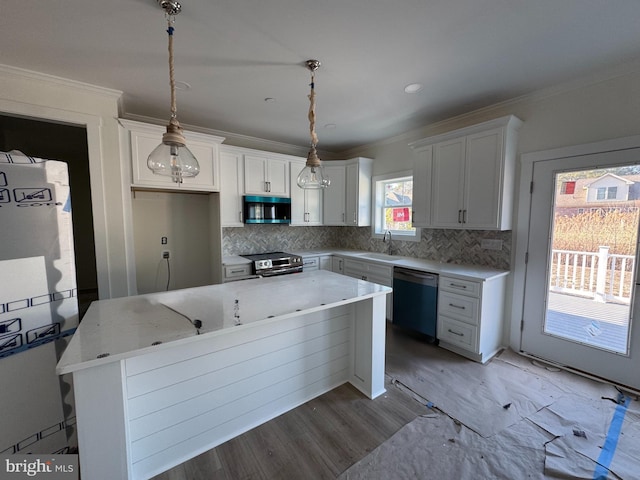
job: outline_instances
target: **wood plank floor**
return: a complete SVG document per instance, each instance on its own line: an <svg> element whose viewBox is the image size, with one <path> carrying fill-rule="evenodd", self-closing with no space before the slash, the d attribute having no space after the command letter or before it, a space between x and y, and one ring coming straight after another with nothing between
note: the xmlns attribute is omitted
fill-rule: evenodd
<svg viewBox="0 0 640 480"><path fill-rule="evenodd" d="M406 393L389 383L387 378L387 393L371 401L349 384L343 385L315 399L158 476L153 480L186 480L333 479L393 435L402 427L417 417L428 412L426 408Z"/></svg>

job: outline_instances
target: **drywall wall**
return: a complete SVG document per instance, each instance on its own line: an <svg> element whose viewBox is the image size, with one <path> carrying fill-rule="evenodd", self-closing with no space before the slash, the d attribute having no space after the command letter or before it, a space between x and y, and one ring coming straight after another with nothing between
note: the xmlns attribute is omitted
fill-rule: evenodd
<svg viewBox="0 0 640 480"><path fill-rule="evenodd" d="M211 252L209 195L172 192L157 192L135 191L132 196L137 288L139 294L212 284ZM162 258L162 251L170 251L170 256L168 260ZM162 244L162 238L166 238L166 244Z"/></svg>

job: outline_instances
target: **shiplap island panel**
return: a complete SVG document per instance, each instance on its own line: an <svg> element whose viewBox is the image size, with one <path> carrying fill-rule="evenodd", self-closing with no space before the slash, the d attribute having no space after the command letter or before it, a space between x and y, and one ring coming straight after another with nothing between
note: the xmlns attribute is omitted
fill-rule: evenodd
<svg viewBox="0 0 640 480"><path fill-rule="evenodd" d="M149 478L205 451L346 382L350 382L371 399L384 393L385 317L386 295L391 288L324 271L313 272L259 279L95 302L88 311L58 365L58 374L73 372L82 476L93 479L130 479ZM192 323L195 319L203 321L199 333Z"/></svg>

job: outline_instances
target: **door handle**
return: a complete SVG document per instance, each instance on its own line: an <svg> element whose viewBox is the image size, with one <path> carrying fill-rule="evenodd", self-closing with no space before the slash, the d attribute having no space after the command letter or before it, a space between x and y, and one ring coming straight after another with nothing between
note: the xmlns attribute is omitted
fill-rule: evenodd
<svg viewBox="0 0 640 480"><path fill-rule="evenodd" d="M463 337L464 335L465 334L454 331L450 329L448 329L448 332L458 336Z"/></svg>
<svg viewBox="0 0 640 480"><path fill-rule="evenodd" d="M449 303L449 306L455 308L464 310L466 307Z"/></svg>
<svg viewBox="0 0 640 480"><path fill-rule="evenodd" d="M462 223L461 217L462 215L462 210L458 210L458 223Z"/></svg>
<svg viewBox="0 0 640 480"><path fill-rule="evenodd" d="M466 223L467 221L467 211L466 209L464 210L463 211L462 223Z"/></svg>

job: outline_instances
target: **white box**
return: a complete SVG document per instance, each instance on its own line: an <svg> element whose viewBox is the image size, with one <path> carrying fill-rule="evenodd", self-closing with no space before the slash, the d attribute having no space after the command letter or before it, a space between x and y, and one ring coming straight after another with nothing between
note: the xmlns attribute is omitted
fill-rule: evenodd
<svg viewBox="0 0 640 480"><path fill-rule="evenodd" d="M55 366L69 337L78 325L78 312L69 181L67 166L64 162L47 161L18 154L0 152L0 385L0 403L4 411L0 418L0 453L54 453L63 451L68 447L67 436L64 431L73 420L71 413L73 403L71 386L66 379L60 380L55 373Z"/></svg>

